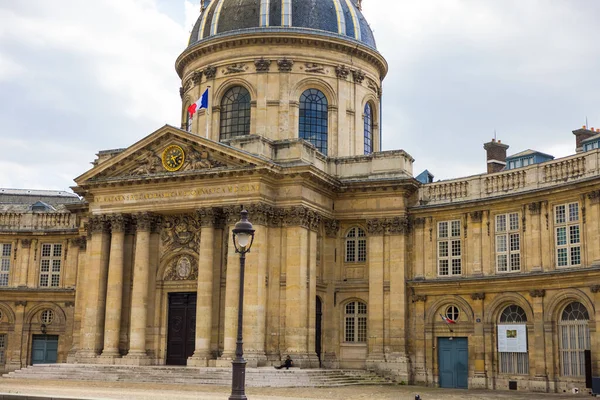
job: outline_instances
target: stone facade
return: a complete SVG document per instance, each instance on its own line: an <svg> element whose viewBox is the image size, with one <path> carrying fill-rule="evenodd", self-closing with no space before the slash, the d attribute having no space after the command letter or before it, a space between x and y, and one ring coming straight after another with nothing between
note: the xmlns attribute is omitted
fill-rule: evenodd
<svg viewBox="0 0 600 400"><path fill-rule="evenodd" d="M247 256L244 310L244 352L250 366L276 365L289 354L297 367L352 368L370 369L396 380L427 385L440 385L439 339L454 338L468 340L468 387L506 389L515 380L520 390L552 392L583 385L579 367L565 367L565 354L580 356L580 349L564 349L563 327L573 325L590 339L583 346L592 350L594 375L600 375L599 294L600 244L600 154L597 150L519 169L421 185L413 176L411 156L402 150L382 152L378 134L373 135L373 152L365 155L365 104L373 109L372 131L378 132L381 83L387 72L387 63L376 50L335 37L289 31L267 36L258 32L217 36L186 49L175 65L182 80L182 128L165 126L125 149L100 151L92 169L75 179L81 201L42 212L6 206L0 214L0 244L8 245L9 279L0 289L0 335L4 334L4 370L12 370L33 362L32 343L42 335L58 336L57 361L141 365L229 366L235 351L240 262L231 241L231 230L244 207L257 232L251 251ZM299 136L300 97L306 89L317 89L327 97L327 156ZM222 98L232 87L243 87L250 95L250 134L220 141ZM499 354L499 326L511 306L526 331L526 351L519 355ZM209 86L209 108L200 110L189 123L187 110ZM562 316L574 303L586 309L588 320L566 321ZM174 148L183 153L174 166L166 165L165 151ZM42 269L56 259L61 261L55 280ZM33 204L33 197L22 197L19 204ZM450 317L456 323L449 326L439 315ZM56 254L45 245L62 245ZM51 309L54 320L44 323L48 313Z"/></svg>

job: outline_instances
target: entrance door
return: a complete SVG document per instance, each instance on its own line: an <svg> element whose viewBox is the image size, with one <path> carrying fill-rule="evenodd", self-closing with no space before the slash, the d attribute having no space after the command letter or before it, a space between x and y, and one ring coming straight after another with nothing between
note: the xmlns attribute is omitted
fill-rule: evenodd
<svg viewBox="0 0 600 400"><path fill-rule="evenodd" d="M316 310L315 333L315 351L319 360L319 364L321 364L321 355L322 347L321 349L322 344L321 340L322 330L322 304L321 300L317 295L316 300Z"/></svg>
<svg viewBox="0 0 600 400"><path fill-rule="evenodd" d="M57 359L58 339L58 335L33 335L32 340L32 365L37 364L43 364L56 363Z"/></svg>
<svg viewBox="0 0 600 400"><path fill-rule="evenodd" d="M440 387L445 388L468 388L468 338L438 338L439 364L439 377Z"/></svg>
<svg viewBox="0 0 600 400"><path fill-rule="evenodd" d="M193 355L195 346L196 309L197 293L169 293L169 300L168 324L167 345L167 365L186 365L187 359Z"/></svg>

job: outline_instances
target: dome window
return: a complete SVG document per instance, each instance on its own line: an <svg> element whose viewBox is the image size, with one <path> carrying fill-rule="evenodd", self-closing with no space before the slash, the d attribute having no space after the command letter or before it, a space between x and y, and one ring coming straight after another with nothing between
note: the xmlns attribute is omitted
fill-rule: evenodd
<svg viewBox="0 0 600 400"><path fill-rule="evenodd" d="M315 146L317 150L326 155L328 150L328 103L324 94L320 91L316 89L307 89L300 98L299 137L309 142Z"/></svg>
<svg viewBox="0 0 600 400"><path fill-rule="evenodd" d="M221 102L220 125L220 141L250 134L250 94L247 89L241 86L235 86L227 91L223 97Z"/></svg>

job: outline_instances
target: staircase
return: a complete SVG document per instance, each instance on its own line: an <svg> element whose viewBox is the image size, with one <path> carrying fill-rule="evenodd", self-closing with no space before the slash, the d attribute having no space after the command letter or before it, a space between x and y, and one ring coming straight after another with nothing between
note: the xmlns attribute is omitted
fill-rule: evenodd
<svg viewBox="0 0 600 400"><path fill-rule="evenodd" d="M231 368L150 366L133 366L82 364L39 364L4 374L3 378L42 380L65 380L88 381L123 382L147 382L169 384L210 385L231 386L232 373ZM246 386L251 387L330 387L356 385L382 385L393 384L371 372L362 370L342 370L302 369L292 368L288 370L277 370L271 367L246 368Z"/></svg>

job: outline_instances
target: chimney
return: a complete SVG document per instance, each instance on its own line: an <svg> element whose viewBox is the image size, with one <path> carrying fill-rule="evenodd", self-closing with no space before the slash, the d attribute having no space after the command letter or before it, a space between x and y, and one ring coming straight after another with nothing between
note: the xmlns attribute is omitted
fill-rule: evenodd
<svg viewBox="0 0 600 400"><path fill-rule="evenodd" d="M507 150L509 146L505 144L502 144L500 140L492 139L492 141L484 144L483 146L487 153L487 173L493 173L502 171L506 165L506 156Z"/></svg>
<svg viewBox="0 0 600 400"><path fill-rule="evenodd" d="M578 153L583 152L583 148L582 141L583 141L597 134L599 132L594 131L593 128L589 130L585 124L581 129L579 129L572 131L576 138L576 152Z"/></svg>

